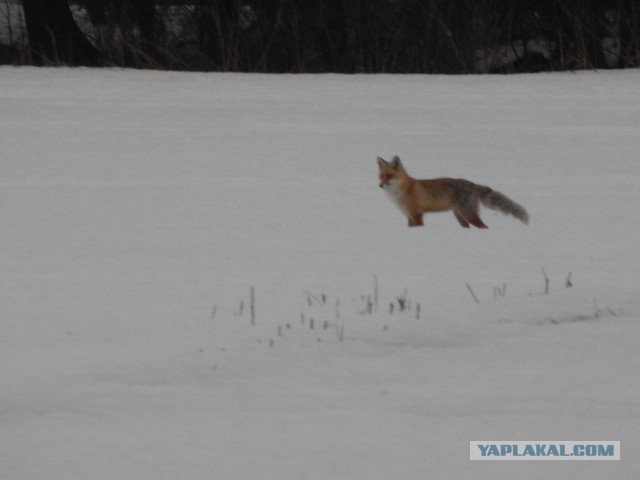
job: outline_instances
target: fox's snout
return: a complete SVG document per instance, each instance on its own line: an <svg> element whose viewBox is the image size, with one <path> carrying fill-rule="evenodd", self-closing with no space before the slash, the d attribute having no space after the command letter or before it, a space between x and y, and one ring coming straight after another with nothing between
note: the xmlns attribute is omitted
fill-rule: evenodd
<svg viewBox="0 0 640 480"><path fill-rule="evenodd" d="M392 181L393 177L387 173L381 173L379 179L379 184L380 188L384 188L389 186L391 181Z"/></svg>

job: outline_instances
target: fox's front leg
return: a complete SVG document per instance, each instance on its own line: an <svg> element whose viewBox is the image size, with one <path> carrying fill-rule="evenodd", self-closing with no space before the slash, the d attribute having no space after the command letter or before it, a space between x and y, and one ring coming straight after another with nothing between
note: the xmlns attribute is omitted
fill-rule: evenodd
<svg viewBox="0 0 640 480"><path fill-rule="evenodd" d="M408 212L408 226L410 227L423 226L423 214L420 212Z"/></svg>

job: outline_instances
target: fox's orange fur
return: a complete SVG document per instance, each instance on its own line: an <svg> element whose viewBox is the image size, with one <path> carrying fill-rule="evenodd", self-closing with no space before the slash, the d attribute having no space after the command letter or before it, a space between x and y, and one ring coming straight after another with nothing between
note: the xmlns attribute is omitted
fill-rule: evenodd
<svg viewBox="0 0 640 480"><path fill-rule="evenodd" d="M527 224L529 220L528 213L524 208L502 194L486 186L478 185L464 179L442 178L426 180L413 179L405 170L399 159L396 155L390 163L378 157L380 186L388 192L394 202L398 204L408 218L409 227L423 226L423 215L426 213L452 210L457 220L462 227L467 228L472 225L478 228L488 228L479 217L479 203L489 208L511 215Z"/></svg>

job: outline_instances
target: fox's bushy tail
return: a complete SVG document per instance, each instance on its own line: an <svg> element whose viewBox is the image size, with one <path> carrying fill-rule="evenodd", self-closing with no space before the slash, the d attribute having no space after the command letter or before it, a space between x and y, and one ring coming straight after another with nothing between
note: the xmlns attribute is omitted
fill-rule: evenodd
<svg viewBox="0 0 640 480"><path fill-rule="evenodd" d="M525 208L518 204L501 193L494 190L488 189L488 191L480 196L480 201L485 207L502 212L506 215L510 215L520 220L525 224L529 224L529 215Z"/></svg>

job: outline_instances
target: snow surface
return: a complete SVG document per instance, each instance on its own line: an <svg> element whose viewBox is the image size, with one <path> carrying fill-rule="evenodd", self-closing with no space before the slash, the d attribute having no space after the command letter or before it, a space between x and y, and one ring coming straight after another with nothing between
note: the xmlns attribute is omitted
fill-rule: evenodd
<svg viewBox="0 0 640 480"><path fill-rule="evenodd" d="M4 68L0 68L0 263L0 478L9 480L194 479L636 479L640 468L640 271L638 206L640 201L640 71L493 76L278 76L77 69ZM411 228L378 187L376 157L398 154L415 177L461 176L501 191L529 209L530 226L488 210L481 211L489 230L461 229L451 213L427 215L424 228ZM469 440L620 440L622 460L618 462L470 462Z"/></svg>

